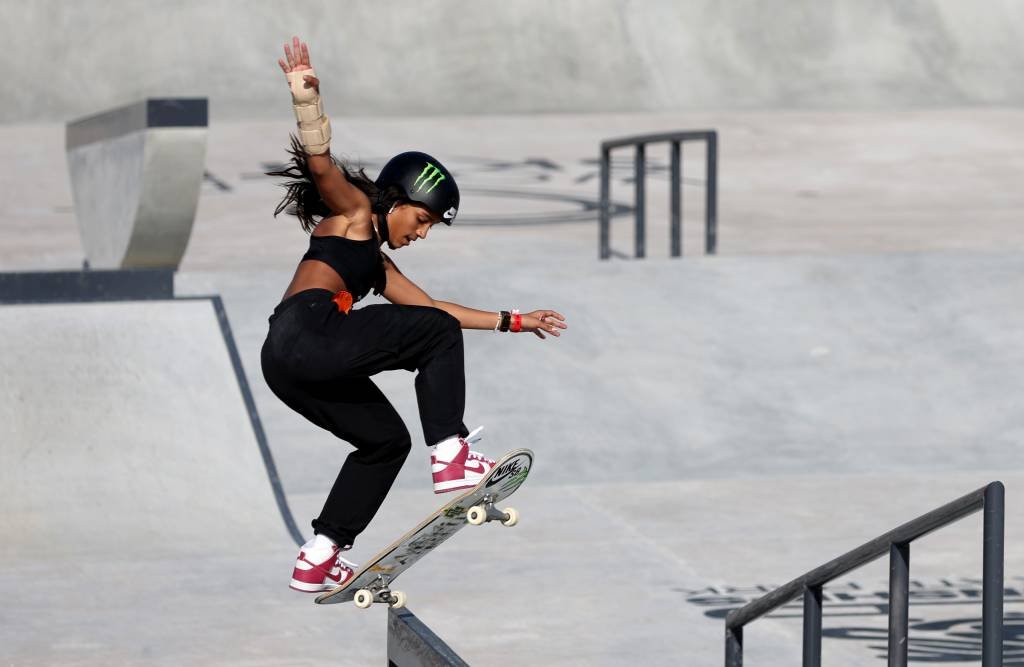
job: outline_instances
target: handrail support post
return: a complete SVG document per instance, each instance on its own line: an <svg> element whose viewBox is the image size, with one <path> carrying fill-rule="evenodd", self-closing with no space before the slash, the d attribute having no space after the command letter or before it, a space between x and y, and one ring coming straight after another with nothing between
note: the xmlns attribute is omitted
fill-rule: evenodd
<svg viewBox="0 0 1024 667"><path fill-rule="evenodd" d="M716 254L717 248L717 164L718 160L717 149L717 132L710 132L707 139L706 148L706 183L705 194L706 198L705 209L705 253L711 255Z"/></svg>
<svg viewBox="0 0 1024 667"><path fill-rule="evenodd" d="M599 258L606 261L610 256L610 149L603 148L601 152L600 163L599 245Z"/></svg>
<svg viewBox="0 0 1024 667"><path fill-rule="evenodd" d="M909 543L890 544L889 607L888 628L888 667L906 667L908 663L909 592Z"/></svg>
<svg viewBox="0 0 1024 667"><path fill-rule="evenodd" d="M742 667L743 661L743 626L733 628L728 626L726 628L725 657L725 663L726 667Z"/></svg>
<svg viewBox="0 0 1024 667"><path fill-rule="evenodd" d="M671 222L670 229L670 245L672 257L680 257L682 252L681 211L682 199L681 195L682 185L681 142L675 140L671 143L670 160L670 218Z"/></svg>
<svg viewBox="0 0 1024 667"><path fill-rule="evenodd" d="M804 589L803 602L803 658L802 663L803 667L821 667L822 623L822 586L809 586Z"/></svg>
<svg viewBox="0 0 1024 667"><path fill-rule="evenodd" d="M635 189L635 257L639 259L645 257L645 189L646 149L645 144L639 142L636 147L634 167Z"/></svg>
<svg viewBox="0 0 1024 667"><path fill-rule="evenodd" d="M1004 530L1005 490L1002 482L993 482L986 487L984 495L983 518L983 628L982 667L1000 667L1003 663L1003 607L1004 585Z"/></svg>

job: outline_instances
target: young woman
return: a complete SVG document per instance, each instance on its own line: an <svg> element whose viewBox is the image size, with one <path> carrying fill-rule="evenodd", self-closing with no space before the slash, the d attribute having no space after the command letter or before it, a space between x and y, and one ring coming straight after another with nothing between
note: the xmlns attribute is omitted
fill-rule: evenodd
<svg viewBox="0 0 1024 667"><path fill-rule="evenodd" d="M376 514L411 449L411 437L400 416L369 377L384 370L404 369L417 372L415 386L424 437L428 445L435 494L473 487L495 462L470 448L482 428L470 433L463 423L465 394L462 328L558 335L566 326L563 316L552 310L487 312L433 299L404 275L380 249L384 243L393 251L426 237L439 221L451 226L459 208L459 192L452 174L432 156L412 151L391 158L375 181L338 163L329 153L330 125L319 97L319 82L310 64L307 46L294 37L292 47L284 46L286 60L278 60L290 84L300 137L292 139L290 167L269 174L289 178L287 193L277 209L297 215L311 241L280 304L274 310L261 358L265 380L276 396L301 415L357 448L346 460L318 518L313 521L314 537L302 546L292 574L291 588L314 593L345 583L357 567L340 556ZM352 309L371 289L392 303Z"/></svg>

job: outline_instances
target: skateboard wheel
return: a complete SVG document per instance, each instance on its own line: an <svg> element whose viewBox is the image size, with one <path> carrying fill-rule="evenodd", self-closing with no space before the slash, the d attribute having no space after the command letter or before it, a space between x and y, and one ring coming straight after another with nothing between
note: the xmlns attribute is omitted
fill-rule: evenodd
<svg viewBox="0 0 1024 667"><path fill-rule="evenodd" d="M509 527L515 526L518 523L519 517L518 511L510 507L505 509L505 519L502 520L502 525Z"/></svg>
<svg viewBox="0 0 1024 667"><path fill-rule="evenodd" d="M394 591L392 601L390 605L392 608L399 609L404 608L407 602L407 597L405 593L401 591Z"/></svg>
<svg viewBox="0 0 1024 667"><path fill-rule="evenodd" d="M354 599L355 605L359 608L365 609L370 607L372 605L374 597L371 591L367 589L361 589L355 594Z"/></svg>
<svg viewBox="0 0 1024 667"><path fill-rule="evenodd" d="M481 525L486 522L487 516L486 509L482 506L472 506L467 513L467 521L473 525Z"/></svg>

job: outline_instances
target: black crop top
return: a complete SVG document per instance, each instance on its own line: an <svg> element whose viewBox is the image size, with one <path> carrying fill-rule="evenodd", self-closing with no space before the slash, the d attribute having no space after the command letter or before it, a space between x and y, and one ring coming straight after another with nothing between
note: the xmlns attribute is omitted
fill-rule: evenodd
<svg viewBox="0 0 1024 667"><path fill-rule="evenodd" d="M364 240L353 240L338 236L320 236L310 235L310 249L303 255L302 260L318 260L324 262L339 274L355 301L362 299L372 288L375 294L381 293L385 287L386 277L382 254L375 238Z"/></svg>

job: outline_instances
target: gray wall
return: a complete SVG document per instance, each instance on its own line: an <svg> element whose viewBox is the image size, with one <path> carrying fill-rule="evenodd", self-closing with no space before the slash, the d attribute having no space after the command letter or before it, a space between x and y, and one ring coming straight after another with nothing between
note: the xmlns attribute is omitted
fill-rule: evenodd
<svg viewBox="0 0 1024 667"><path fill-rule="evenodd" d="M323 79L329 111L334 115L391 114L395 115L520 112L764 108L868 108L1024 104L1024 87L1018 85L1024 66L1024 4L1018 0L799 0L783 2L759 0L525 0L391 0L387 2L135 1L0 0L0 36L9 57L0 86L0 122L63 121L147 96L208 95L214 119L279 117L288 107L283 78L275 63L283 42L295 33L308 40Z"/></svg>

